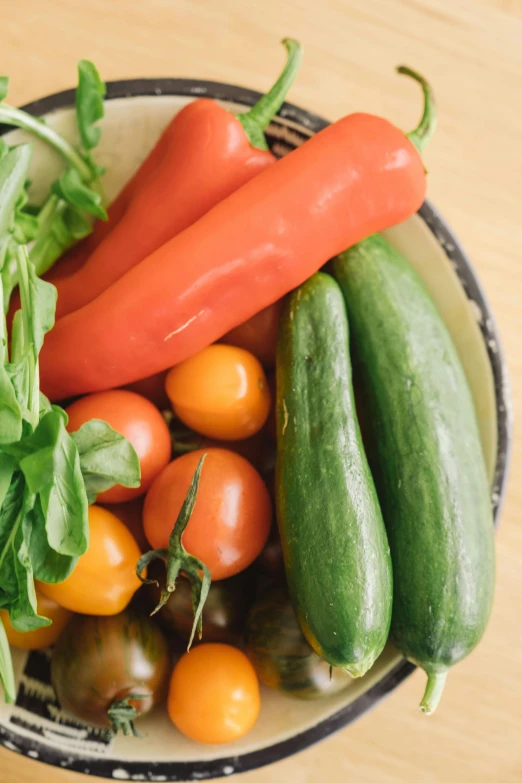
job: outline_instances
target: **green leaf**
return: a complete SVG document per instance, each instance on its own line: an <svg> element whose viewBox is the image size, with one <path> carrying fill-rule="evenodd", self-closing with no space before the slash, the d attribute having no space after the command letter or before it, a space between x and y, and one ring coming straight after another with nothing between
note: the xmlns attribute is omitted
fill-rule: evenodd
<svg viewBox="0 0 522 783"><path fill-rule="evenodd" d="M83 146L86 150L90 150L98 145L101 135L101 129L94 124L104 117L104 104L103 100L106 93L106 87L93 63L86 60L80 60L78 64L78 86L76 92L76 112L78 128Z"/></svg>
<svg viewBox="0 0 522 783"><path fill-rule="evenodd" d="M33 499L24 487L23 476L18 470L14 475L0 512L0 587L7 598L3 603L8 605L11 623L18 630L24 632L48 625L50 621L38 615L31 562L23 533L22 521L25 514L31 507Z"/></svg>
<svg viewBox="0 0 522 783"><path fill-rule="evenodd" d="M15 314L12 331L12 361L7 367L22 414L23 419L29 423L33 430L39 421L39 390L38 357L45 335L53 327L57 295L56 288L51 284L38 278L33 265L29 262L25 247L20 247L17 256L21 306L21 310Z"/></svg>
<svg viewBox="0 0 522 783"><path fill-rule="evenodd" d="M0 101L4 101L6 97L8 92L9 77L5 76L0 76Z"/></svg>
<svg viewBox="0 0 522 783"><path fill-rule="evenodd" d="M57 583L66 579L75 568L78 558L58 553L49 546L44 516L39 498L30 513L26 514L23 521L23 530L33 568L34 578L47 583Z"/></svg>
<svg viewBox="0 0 522 783"><path fill-rule="evenodd" d="M31 152L31 147L27 143L19 146L11 148L8 153L0 159L0 237L11 228L15 206L26 181Z"/></svg>
<svg viewBox="0 0 522 783"><path fill-rule="evenodd" d="M52 186L53 192L65 201L77 209L82 210L94 216L103 220L107 220L108 216L102 205L102 196L83 182L76 168L70 167L64 173Z"/></svg>
<svg viewBox="0 0 522 783"><path fill-rule="evenodd" d="M14 703L16 699L16 687L12 660L11 653L5 630L2 622L0 618L0 679L1 679L6 703Z"/></svg>
<svg viewBox="0 0 522 783"><path fill-rule="evenodd" d="M45 521L45 525L49 546L59 554L71 556L80 556L87 550L89 529L88 524L88 508L87 497L80 466L80 460L76 444L65 428L66 417L62 409L54 408L42 418L35 431L26 441L30 446L31 452L19 462L30 492L39 496Z"/></svg>
<svg viewBox="0 0 522 783"><path fill-rule="evenodd" d="M117 484L129 487L138 487L140 483L140 466L139 459L132 445L105 422L100 420L93 420L86 422L77 432L71 433L79 452L81 469L89 503L95 502L97 495L102 492Z"/></svg>
<svg viewBox="0 0 522 783"><path fill-rule="evenodd" d="M12 480L14 472L16 461L13 457L0 451L0 510L6 497Z"/></svg>
<svg viewBox="0 0 522 783"><path fill-rule="evenodd" d="M0 445L16 441L22 436L22 413L10 375L6 367L8 358L7 337L5 318L2 310L0 313ZM3 289L1 277L0 278L0 302L3 297Z"/></svg>

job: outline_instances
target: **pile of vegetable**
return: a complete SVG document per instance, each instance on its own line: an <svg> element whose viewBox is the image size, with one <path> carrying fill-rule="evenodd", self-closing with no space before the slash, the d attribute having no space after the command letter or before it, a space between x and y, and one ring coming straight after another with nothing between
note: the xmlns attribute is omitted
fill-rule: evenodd
<svg viewBox="0 0 522 783"><path fill-rule="evenodd" d="M229 742L248 732L260 710L260 683L296 698L320 698L336 693L372 668L388 640L429 675L421 709L430 714L437 707L448 669L478 644L490 614L494 578L494 544L489 489L472 398L453 342L427 291L408 262L377 233L412 216L425 198L426 176L420 153L436 127L433 98L427 81L406 67L398 70L421 83L425 106L418 128L406 135L382 118L360 113L339 120L278 161L268 149L264 131L281 106L300 66L301 46L287 39L287 63L272 89L247 112L236 116L210 99L196 99L175 115L150 154L110 207L106 204L95 154L101 135L105 87L92 63L80 62L75 104L80 146L74 148L48 124L6 104L7 79L0 80L0 122L20 127L55 148L65 167L42 204L32 204L28 179L31 144L9 147L0 139L0 283L4 308L0 326L0 669L6 700L15 700L15 686L9 644L31 650L52 645L52 680L59 702L72 714L95 725L138 736L135 720L166 698L171 721L186 736L205 743Z"/></svg>

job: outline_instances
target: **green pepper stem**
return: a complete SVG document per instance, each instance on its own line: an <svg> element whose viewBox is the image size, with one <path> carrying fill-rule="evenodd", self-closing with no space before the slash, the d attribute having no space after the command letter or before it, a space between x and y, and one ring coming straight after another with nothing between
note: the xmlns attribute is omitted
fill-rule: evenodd
<svg viewBox="0 0 522 783"><path fill-rule="evenodd" d="M161 591L159 602L151 614L158 612L166 603L175 589L177 578L182 570L191 582L194 621L188 646L189 650L197 630L200 639L202 635L202 613L211 583L210 571L203 562L186 551L181 541L182 535L191 517L196 501L203 463L207 455L203 454L199 461L181 509L178 515L168 542L168 547L149 551L140 557L136 567L136 574L143 583L154 583L159 587L158 581L144 578L141 573L153 560L161 560L165 563L166 573L165 587Z"/></svg>
<svg viewBox="0 0 522 783"><path fill-rule="evenodd" d="M406 134L409 140L413 143L421 154L435 132L437 122L435 101L432 89L430 85L425 78L415 71L405 66L399 66L396 71L400 74L408 76L418 82L422 88L424 99L423 113L420 121L417 127L412 131Z"/></svg>
<svg viewBox="0 0 522 783"><path fill-rule="evenodd" d="M81 177L86 182L91 181L93 177L91 169L75 149L58 133L40 120L21 110L4 103L0 103L0 123L18 127L35 135L45 141L56 150L77 170Z"/></svg>
<svg viewBox="0 0 522 783"><path fill-rule="evenodd" d="M420 704L420 710L427 715L433 714L437 707L444 689L448 671L444 670L445 671L433 672L428 672L428 679L424 695Z"/></svg>
<svg viewBox="0 0 522 783"><path fill-rule="evenodd" d="M279 77L271 89L248 111L237 115L243 127L252 146L264 150L269 149L263 132L277 113L285 100L289 90L295 80L302 58L302 46L298 41L286 37L282 42L286 49L288 54L286 63Z"/></svg>

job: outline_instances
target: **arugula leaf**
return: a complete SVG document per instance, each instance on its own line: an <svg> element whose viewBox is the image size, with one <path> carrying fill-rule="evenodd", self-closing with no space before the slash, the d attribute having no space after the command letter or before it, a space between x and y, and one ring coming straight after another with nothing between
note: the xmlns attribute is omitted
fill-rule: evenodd
<svg viewBox="0 0 522 783"><path fill-rule="evenodd" d="M0 617L0 678L2 683L4 694L5 703L14 703L16 698L16 687L13 666L9 644L3 623Z"/></svg>
<svg viewBox="0 0 522 783"><path fill-rule="evenodd" d="M10 621L18 631L28 631L50 624L49 620L38 616L32 568L26 543L23 536L22 519L34 500L24 487L23 475L16 471L0 511L0 587L8 597Z"/></svg>
<svg viewBox="0 0 522 783"><path fill-rule="evenodd" d="M9 77L5 76L0 76L0 101L3 101L7 95L8 91L9 79Z"/></svg>
<svg viewBox="0 0 522 783"><path fill-rule="evenodd" d="M80 60L78 64L78 86L76 92L76 112L78 128L83 146L86 150L90 150L97 146L101 137L101 129L94 124L104 117L104 97L106 93L106 87L93 63L86 60Z"/></svg>
<svg viewBox="0 0 522 783"><path fill-rule="evenodd" d="M84 214L52 194L42 209L41 213L38 217L39 226L37 235L30 251L30 259L38 276L43 275L65 251L77 241L92 232L92 223Z"/></svg>
<svg viewBox="0 0 522 783"><path fill-rule="evenodd" d="M92 420L87 422L77 431L71 434L78 448L81 469L89 503L95 502L97 495L116 484L120 484L127 487L138 487L140 483L140 466L139 459L132 445L105 422L100 420Z"/></svg>
<svg viewBox="0 0 522 783"><path fill-rule="evenodd" d="M0 236L4 235L11 227L13 221L15 206L26 181L31 152L31 147L27 143L11 149L0 159L0 191L2 195L0 202Z"/></svg>
<svg viewBox="0 0 522 783"><path fill-rule="evenodd" d="M80 466L80 460L76 444L65 428L66 416L62 410L53 406L52 410L44 415L33 434L24 442L30 446L31 453L20 460L20 466L30 491L39 496L45 521L45 526L49 546L61 555L78 556L87 551L89 534L87 497Z"/></svg>
<svg viewBox="0 0 522 783"><path fill-rule="evenodd" d="M12 331L12 361L7 369L10 375L22 416L34 431L39 419L39 390L38 357L45 335L53 327L57 295L56 288L51 284L38 278L33 265L29 262L26 247L19 247L17 257L21 305L21 310L15 314Z"/></svg>
<svg viewBox="0 0 522 783"><path fill-rule="evenodd" d="M7 337L7 332L5 318L2 310L0 313L0 444L13 442L18 440L22 435L22 412L18 403L16 393L6 366L8 358ZM0 276L0 302L3 295L2 280Z"/></svg>
<svg viewBox="0 0 522 783"><path fill-rule="evenodd" d="M0 452L0 510L7 495L15 469L16 461L11 455Z"/></svg>
<svg viewBox="0 0 522 783"><path fill-rule="evenodd" d="M67 578L72 572L77 562L78 558L58 553L49 546L43 511L38 498L33 508L23 519L23 532L28 548L34 574L34 578L47 583L58 583Z"/></svg>
<svg viewBox="0 0 522 783"><path fill-rule="evenodd" d="M97 192L83 182L78 171L70 166L52 186L53 192L65 201L77 209L82 210L94 216L103 220L107 220L108 216L106 211L102 205L102 196Z"/></svg>

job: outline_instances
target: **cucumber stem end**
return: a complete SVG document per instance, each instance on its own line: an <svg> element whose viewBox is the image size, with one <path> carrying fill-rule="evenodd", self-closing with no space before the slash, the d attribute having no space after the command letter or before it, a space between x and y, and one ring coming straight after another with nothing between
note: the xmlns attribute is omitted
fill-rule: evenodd
<svg viewBox="0 0 522 783"><path fill-rule="evenodd" d="M444 689L448 671L443 671L428 673L428 679L424 695L420 704L420 711L428 715L433 714L437 707Z"/></svg>

